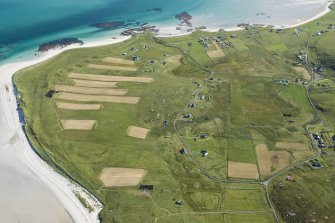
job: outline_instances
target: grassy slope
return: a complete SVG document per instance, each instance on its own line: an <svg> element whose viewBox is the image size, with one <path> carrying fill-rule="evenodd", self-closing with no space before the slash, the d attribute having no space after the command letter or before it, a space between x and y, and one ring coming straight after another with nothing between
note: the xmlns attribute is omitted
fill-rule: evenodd
<svg viewBox="0 0 335 223"><path fill-rule="evenodd" d="M204 168L211 174L223 179L227 178L227 161L257 163L254 147L261 143L267 144L270 150L276 150L275 143L279 141L291 141L309 144L302 126L313 119L313 114L308 102L304 88L294 83L288 87L276 84L273 79L286 78L292 81L298 76L291 69L296 53L303 49L310 33L314 32L316 28L312 23L299 37L291 30L286 30L282 33L269 32L269 28L256 28L261 35L254 35L254 29L237 32L238 39L229 39L229 33L223 32L218 33L235 43L235 48L224 49L226 57L213 61L207 56L206 51L197 41L199 37L219 35L216 33L197 32L188 36L168 38L163 40L177 45L187 52L182 59L183 64L177 68L170 64L164 66L159 63L149 65L146 59L164 60L164 54L174 55L181 53L178 49L164 46L154 42L150 35L141 36L116 45L68 51L53 59L19 72L15 77L15 82L23 97L23 106L28 124L26 128L30 138L40 154L47 160L54 162L94 193L106 205L101 215L104 222L155 222L203 222L248 222L272 222L273 218L271 212L235 214L191 215L186 213L210 211L241 210L269 210L262 187L254 188L247 184L242 184L237 187L230 184L218 184L203 176L189 156L181 156L178 151L183 146L171 126L172 121L185 111L194 114L194 122L177 124L184 138L196 153L196 157ZM104 56L120 56L124 52L140 56L140 71L135 75L155 77L155 82L148 84L120 84L120 88L129 88L129 95L140 96L142 101L137 105L128 105L104 103L104 109L99 111L65 111L56 109L54 99L50 100L43 95L57 83L70 83L65 74L69 72L92 72L104 75L133 75L132 73L93 70L85 67L90 63L98 63ZM136 187L105 188L97 177L105 166L144 168L148 171L142 183L155 184L155 189L151 194L151 199L143 195ZM202 82L209 74L200 70L198 64L205 66L215 72L213 81L209 82L204 92L211 96L211 101L201 101L196 99L197 105L196 109L183 109L192 98L192 92L197 88L193 81ZM98 119L98 127L90 132L61 130L59 123L60 118ZM137 125L153 129L148 139L140 140L127 137L125 133L128 125ZM313 154L308 148L301 152L292 152L292 162ZM210 137L204 140L193 141L193 136L205 131ZM289 123L282 113L294 113L294 123ZM204 159L197 152L202 149L207 149L210 155ZM174 205L173 199L181 199L186 202L182 207ZM144 44L148 46L148 50L140 50L135 53L128 50L132 47L143 49ZM163 120L169 120L170 127L161 126ZM149 69L154 69L155 73L145 73ZM166 134L171 134L171 138L164 138ZM169 216L165 208L174 214ZM326 21L333 15L325 16ZM173 213L185 213L180 216Z"/></svg>
<svg viewBox="0 0 335 223"><path fill-rule="evenodd" d="M319 159L326 168L319 170L312 170L305 164L287 173L294 177L295 182L289 182L285 181L285 176L280 177L273 182L271 196L277 207L286 222L331 222L335 217L333 209L335 203L332 197L334 197L334 178L335 172L334 165L335 153L332 147L324 150L328 154L323 154ZM317 81L311 86L311 97L314 104L326 109L326 111L319 111L325 122L326 126L319 125L312 128L312 131L321 132L328 145L332 146L334 142L329 138L334 135L335 113L333 108L334 102L335 92L333 91L335 72L332 67L335 57L332 43L335 38L335 33L331 31L320 36L313 35L311 42L310 61L315 63L317 59L321 61L321 64L326 67L326 71L324 75L325 80ZM325 16L307 25L307 31L311 34L315 33L322 29L326 30L329 24L333 23L335 16L334 11Z"/></svg>

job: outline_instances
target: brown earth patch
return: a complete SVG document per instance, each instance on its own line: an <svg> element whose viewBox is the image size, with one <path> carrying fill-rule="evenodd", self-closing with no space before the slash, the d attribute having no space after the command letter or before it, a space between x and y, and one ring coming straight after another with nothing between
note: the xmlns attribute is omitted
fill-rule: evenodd
<svg viewBox="0 0 335 223"><path fill-rule="evenodd" d="M271 153L271 157L272 167L277 170L280 169L282 169L289 165L290 161L290 153L285 151L272 151Z"/></svg>
<svg viewBox="0 0 335 223"><path fill-rule="evenodd" d="M100 81L122 82L134 82L149 83L153 81L153 78L149 77L136 77L118 76L100 75L91 74L75 73L70 73L69 72L68 77L72 78L89 80Z"/></svg>
<svg viewBox="0 0 335 223"><path fill-rule="evenodd" d="M107 57L105 58L101 61L108 63L124 64L125 65L135 65L135 62L133 61L120 58L114 57Z"/></svg>
<svg viewBox="0 0 335 223"><path fill-rule="evenodd" d="M139 184L143 177L145 173L144 169L123 168L117 168L109 167L103 169L100 175L100 178L104 185L108 187L125 186L135 186Z"/></svg>
<svg viewBox="0 0 335 223"><path fill-rule="evenodd" d="M144 139L148 136L147 135L150 131L150 129L143 128L134 126L129 126L127 132L128 136L134 137L137 138Z"/></svg>
<svg viewBox="0 0 335 223"><path fill-rule="evenodd" d="M278 142L275 144L275 148L276 147L280 149L284 149L297 150L302 150L306 149L305 145L303 143L299 143L285 142Z"/></svg>
<svg viewBox="0 0 335 223"><path fill-rule="evenodd" d="M266 145L264 144L260 144L256 146L256 152L260 174L264 175L268 175L272 172L272 168L276 169L276 170L285 168L285 167L289 165L290 161L290 153L285 151L269 151Z"/></svg>
<svg viewBox="0 0 335 223"><path fill-rule="evenodd" d="M309 72L305 67L300 66L296 66L292 68L295 69L293 70L300 74L302 75L305 80L311 80L311 76Z"/></svg>
<svg viewBox="0 0 335 223"><path fill-rule="evenodd" d="M101 104L81 104L71 103L61 102L57 101L56 103L56 107L60 109L73 110L98 110L102 108Z"/></svg>
<svg viewBox="0 0 335 223"><path fill-rule="evenodd" d="M181 65L181 61L182 55L173 55L175 56L171 56L166 59L167 62L180 66L178 65Z"/></svg>
<svg viewBox="0 0 335 223"><path fill-rule="evenodd" d="M86 87L103 88L112 88L116 87L117 82L108 82L100 81L86 80L72 79L73 83L74 81L74 86L81 87Z"/></svg>
<svg viewBox="0 0 335 223"><path fill-rule="evenodd" d="M99 88L81 87L74 86L68 85L55 85L55 90L58 91L68 92L81 94L98 95L125 95L128 91L125 89L117 89Z"/></svg>
<svg viewBox="0 0 335 223"><path fill-rule="evenodd" d="M120 103L133 104L137 104L140 100L140 98L138 97L115 96L97 95L88 95L71 93L67 93L63 92L63 93L58 94L57 98L59 99L66 100L76 101L85 102L103 102Z"/></svg>
<svg viewBox="0 0 335 223"><path fill-rule="evenodd" d="M94 64L90 64L86 67L90 68L97 69L112 70L127 71L137 71L137 67L130 67L122 66L112 65L114 66L110 65L106 65Z"/></svg>
<svg viewBox="0 0 335 223"><path fill-rule="evenodd" d="M231 177L235 178L254 179L258 179L259 177L258 173L257 166L256 164L245 163L241 163L228 161L228 176Z"/></svg>
<svg viewBox="0 0 335 223"><path fill-rule="evenodd" d="M95 120L61 120L61 122L63 129L72 130L92 130L96 124L97 121Z"/></svg>
<svg viewBox="0 0 335 223"><path fill-rule="evenodd" d="M211 58L216 58L225 56L224 52L221 49L217 44L216 42L213 42L213 44L216 48L216 50L213 50L207 51L208 56Z"/></svg>

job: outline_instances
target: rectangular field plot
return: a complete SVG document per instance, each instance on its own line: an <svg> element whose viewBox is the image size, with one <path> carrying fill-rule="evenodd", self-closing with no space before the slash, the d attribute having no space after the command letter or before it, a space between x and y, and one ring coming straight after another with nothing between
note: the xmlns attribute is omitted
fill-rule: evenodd
<svg viewBox="0 0 335 223"><path fill-rule="evenodd" d="M171 63L177 65L181 65L181 61L182 55L174 55L169 57L165 60L169 63Z"/></svg>
<svg viewBox="0 0 335 223"><path fill-rule="evenodd" d="M256 213L245 213L229 214L225 214L224 217L224 223L274 223L276 222L272 213L273 212L260 212Z"/></svg>
<svg viewBox="0 0 335 223"><path fill-rule="evenodd" d="M80 87L85 87L102 88L111 88L116 87L117 82L110 82L100 81L86 80L72 79L72 82L73 80L75 86Z"/></svg>
<svg viewBox="0 0 335 223"><path fill-rule="evenodd" d="M274 145L278 148L281 149L298 150L302 150L306 149L306 146L302 143L285 142L278 142Z"/></svg>
<svg viewBox="0 0 335 223"><path fill-rule="evenodd" d="M191 193L187 193L188 198L193 202L196 207L197 210L204 210L202 211L209 210L213 210L211 211L219 210L220 205L221 201L221 195L220 193L200 192L189 192Z"/></svg>
<svg viewBox="0 0 335 223"><path fill-rule="evenodd" d="M115 96L95 95L89 95L70 93L62 93L57 96L58 99L75 101L86 102L103 102L120 103L133 104L137 104L140 100L140 98L138 97L129 97Z"/></svg>
<svg viewBox="0 0 335 223"><path fill-rule="evenodd" d="M269 151L267 146L264 144L260 144L256 146L256 151L260 173L262 175L267 175L271 173L273 169L277 170L278 169L282 169L289 165L290 161L290 153L286 151Z"/></svg>
<svg viewBox="0 0 335 223"><path fill-rule="evenodd" d="M96 120L61 120L62 127L67 130L92 130L96 124Z"/></svg>
<svg viewBox="0 0 335 223"><path fill-rule="evenodd" d="M96 69L111 70L128 71L135 71L138 69L135 67L131 67L121 66L113 65L115 66L110 65L106 65L94 64L90 64L86 67Z"/></svg>
<svg viewBox="0 0 335 223"><path fill-rule="evenodd" d="M254 179L259 179L257 166L256 164L244 163L233 162L229 161L228 164L228 176L234 178Z"/></svg>
<svg viewBox="0 0 335 223"><path fill-rule="evenodd" d="M135 126L129 126L127 132L128 136L130 136L136 138L144 139L148 136L147 135L150 131L150 129L143 128Z"/></svg>
<svg viewBox="0 0 335 223"><path fill-rule="evenodd" d="M224 193L223 200L223 209L226 210L270 210L266 197L265 191L262 189L226 189Z"/></svg>
<svg viewBox="0 0 335 223"><path fill-rule="evenodd" d="M149 83L153 81L153 78L149 77L136 77L118 76L100 75L91 74L77 73L69 73L68 76L70 78L80 79L89 80L102 81L121 82L132 82Z"/></svg>
<svg viewBox="0 0 335 223"><path fill-rule="evenodd" d="M219 214L193 214L191 215L184 215L168 216L160 217L158 221L155 222L159 223L219 223L224 222L223 215Z"/></svg>
<svg viewBox="0 0 335 223"><path fill-rule="evenodd" d="M245 163L256 163L256 157L253 144L251 140L237 139L233 139L228 141L228 159L229 161Z"/></svg>
<svg viewBox="0 0 335 223"><path fill-rule="evenodd" d="M71 110L98 110L102 108L101 104L79 104L73 103L59 102L60 101L56 102L56 107L60 109Z"/></svg>
<svg viewBox="0 0 335 223"><path fill-rule="evenodd" d="M128 65L135 65L135 62L130 60L120 58L114 57L107 57L101 60L104 62L109 63L114 63Z"/></svg>
<svg viewBox="0 0 335 223"><path fill-rule="evenodd" d="M82 94L97 95L125 95L128 91L125 89L117 89L99 88L83 87L79 87L67 85L56 85L55 88L56 91L60 91L67 92Z"/></svg>
<svg viewBox="0 0 335 223"><path fill-rule="evenodd" d="M213 42L213 46L214 45L216 49L215 50L211 50L207 51L208 56L213 59L225 56L224 52L222 50L217 44L218 43Z"/></svg>
<svg viewBox="0 0 335 223"><path fill-rule="evenodd" d="M100 175L100 178L104 185L108 187L119 186L134 186L140 183L145 173L144 169L123 168L117 168L109 167L103 169Z"/></svg>

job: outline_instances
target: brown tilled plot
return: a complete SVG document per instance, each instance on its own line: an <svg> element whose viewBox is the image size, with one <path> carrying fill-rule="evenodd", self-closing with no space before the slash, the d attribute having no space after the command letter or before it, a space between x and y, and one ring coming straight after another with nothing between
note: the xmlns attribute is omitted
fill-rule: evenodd
<svg viewBox="0 0 335 223"><path fill-rule="evenodd" d="M87 80L102 81L121 82L132 82L149 83L153 81L153 78L149 77L136 77L118 76L100 75L91 74L77 73L69 73L68 76L69 78L82 79Z"/></svg>
<svg viewBox="0 0 335 223"><path fill-rule="evenodd" d="M117 168L109 167L103 169L100 175L100 178L104 185L108 187L127 186L135 186L139 184L143 177L145 173L144 169L123 168Z"/></svg>
<svg viewBox="0 0 335 223"><path fill-rule="evenodd" d="M216 58L225 56L224 52L221 49L217 44L218 43L213 42L213 44L216 48L216 50L213 50L207 51L208 56L211 58Z"/></svg>
<svg viewBox="0 0 335 223"><path fill-rule="evenodd" d="M171 56L166 59L167 62L177 65L181 65L181 61L182 55L173 55L175 56Z"/></svg>
<svg viewBox="0 0 335 223"><path fill-rule="evenodd" d="M137 67L118 66L116 65L108 65L94 64L90 64L87 66L88 68L97 69L111 70L126 71L137 71Z"/></svg>
<svg viewBox="0 0 335 223"><path fill-rule="evenodd" d="M124 64L125 65L135 65L135 62L133 61L120 58L114 57L106 57L105 59L104 57L102 61L108 63Z"/></svg>
<svg viewBox="0 0 335 223"><path fill-rule="evenodd" d="M61 102L57 101L56 103L56 107L60 109L73 110L98 110L102 108L101 104L81 104L71 103Z"/></svg>
<svg viewBox="0 0 335 223"><path fill-rule="evenodd" d="M260 144L256 146L256 153L259 166L260 173L263 175L268 175L272 172L272 168L276 169L276 170L284 168L289 165L290 161L290 153L285 151L269 151L266 145L264 144Z"/></svg>
<svg viewBox="0 0 335 223"><path fill-rule="evenodd" d="M112 88L116 87L117 82L112 82L98 81L86 80L72 79L72 82L73 80L75 86L80 87L86 87L103 88Z"/></svg>
<svg viewBox="0 0 335 223"><path fill-rule="evenodd" d="M147 135L150 131L150 129L143 128L135 126L129 126L127 132L128 136L134 137L137 138L144 139L148 136Z"/></svg>
<svg viewBox="0 0 335 223"><path fill-rule="evenodd" d="M133 104L137 104L140 100L140 98L138 97L117 96L95 95L86 95L82 94L68 93L64 92L57 95L57 97L58 99L75 101L86 102L103 102L120 103Z"/></svg>
<svg viewBox="0 0 335 223"><path fill-rule="evenodd" d="M234 178L254 179L258 179L259 177L258 173L257 166L256 164L245 163L241 163L228 161L228 176Z"/></svg>
<svg viewBox="0 0 335 223"><path fill-rule="evenodd" d="M96 124L97 121L95 120L61 120L61 122L63 129L70 130L92 130Z"/></svg>
<svg viewBox="0 0 335 223"><path fill-rule="evenodd" d="M296 66L292 68L298 73L302 75L305 80L311 80L311 76L309 72L305 67L300 66Z"/></svg>
<svg viewBox="0 0 335 223"><path fill-rule="evenodd" d="M100 88L81 87L80 87L68 85L55 85L55 90L58 91L68 92L81 94L96 95L125 95L128 91L125 89L118 89Z"/></svg>
<svg viewBox="0 0 335 223"><path fill-rule="evenodd" d="M285 142L278 142L275 144L275 148L276 147L280 149L298 150L304 150L306 148L304 144L303 143L299 143Z"/></svg>

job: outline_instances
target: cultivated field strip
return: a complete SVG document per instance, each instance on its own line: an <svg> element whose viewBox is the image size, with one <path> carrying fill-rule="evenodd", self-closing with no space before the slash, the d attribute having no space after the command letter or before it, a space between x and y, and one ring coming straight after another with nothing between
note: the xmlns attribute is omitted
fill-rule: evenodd
<svg viewBox="0 0 335 223"><path fill-rule="evenodd" d="M121 168L115 167L116 168L110 167L108 167L103 169L100 175L100 178L104 185L108 187L119 186L134 186L140 183L145 173L144 169L125 168Z"/></svg>
<svg viewBox="0 0 335 223"><path fill-rule="evenodd" d="M150 131L150 129L143 128L135 126L129 126L127 132L128 136L135 137L135 138L146 139L147 135Z"/></svg>
<svg viewBox="0 0 335 223"><path fill-rule="evenodd" d="M88 95L72 93L68 93L62 92L64 93L60 93L57 97L58 99L75 101L86 102L105 102L118 103L133 104L137 104L140 100L140 98L139 97L121 96L117 96L97 95Z"/></svg>
<svg viewBox="0 0 335 223"><path fill-rule="evenodd" d="M133 61L120 58L114 57L107 57L101 60L104 62L109 63L123 64L126 65L135 65L135 62Z"/></svg>
<svg viewBox="0 0 335 223"><path fill-rule="evenodd" d="M73 103L63 102L57 101L56 103L56 107L60 109L71 110L97 110L101 109L102 105L100 104L81 104Z"/></svg>
<svg viewBox="0 0 335 223"><path fill-rule="evenodd" d="M216 48L216 50L213 50L207 51L207 55L211 58L217 58L225 56L224 52L221 49L214 41L213 44Z"/></svg>
<svg viewBox="0 0 335 223"><path fill-rule="evenodd" d="M86 67L90 68L97 69L112 70L125 71L137 71L138 68L136 67L129 67L113 65L108 65L94 64L90 64Z"/></svg>
<svg viewBox="0 0 335 223"><path fill-rule="evenodd" d="M123 89L118 89L100 88L81 87L66 85L55 85L55 89L56 91L60 91L74 93L82 94L95 95L125 95L128 91L129 90Z"/></svg>
<svg viewBox="0 0 335 223"><path fill-rule="evenodd" d="M92 130L96 124L98 122L95 120L61 120L61 122L63 129L70 130Z"/></svg>
<svg viewBox="0 0 335 223"><path fill-rule="evenodd" d="M243 163L228 161L228 176L231 177L235 178L252 179L257 179L259 178L257 166L256 164L244 163Z"/></svg>
<svg viewBox="0 0 335 223"><path fill-rule="evenodd" d="M182 55L178 54L179 55L174 55L167 58L166 61L170 63L176 64L177 65L181 65L181 61L180 61L182 57Z"/></svg>
<svg viewBox="0 0 335 223"><path fill-rule="evenodd" d="M96 81L88 80L72 79L73 83L74 81L74 86L81 87L86 87L103 88L113 88L117 87L117 82L112 82Z"/></svg>
<svg viewBox="0 0 335 223"><path fill-rule="evenodd" d="M260 174L264 175L264 176L268 175L272 172L272 168L276 170L285 168L285 167L289 165L290 161L290 153L286 151L269 151L267 146L264 144L260 144L256 146L256 152L258 163L259 170Z"/></svg>
<svg viewBox="0 0 335 223"><path fill-rule="evenodd" d="M120 76L116 76L98 75L93 74L75 73L69 73L68 76L69 78L82 79L87 80L102 81L121 82L132 82L149 83L153 81L153 78L149 77L134 77Z"/></svg>
<svg viewBox="0 0 335 223"><path fill-rule="evenodd" d="M302 143L285 142L278 142L275 144L275 148L276 147L280 149L285 149L298 150L302 150L306 149L306 146Z"/></svg>

